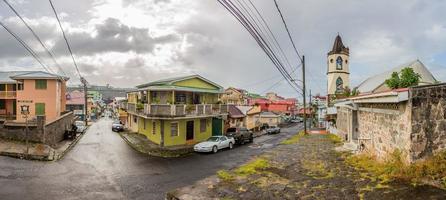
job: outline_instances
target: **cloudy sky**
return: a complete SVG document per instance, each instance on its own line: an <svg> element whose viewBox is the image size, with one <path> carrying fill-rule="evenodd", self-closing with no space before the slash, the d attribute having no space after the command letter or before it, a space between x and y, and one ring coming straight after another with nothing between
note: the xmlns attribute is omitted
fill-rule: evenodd
<svg viewBox="0 0 446 200"><path fill-rule="evenodd" d="M264 93L270 90L288 97L297 97L296 93L282 80L280 75L251 37L216 0L53 0L58 11L82 74L92 84L110 84L116 87L128 87L162 78L197 73L226 87L230 86L241 87L253 92ZM367 77L404 63L419 59L430 69L436 78L442 81L446 81L446 1L438 0L386 0L345 0L341 1L329 0L320 1L308 0L278 0L300 53L306 54L309 85L313 92L324 94L326 89L326 55L331 48L335 37L339 31L350 52L351 83L354 87ZM47 0L8 0L53 51L66 74L71 77L70 84L78 84L75 71L56 21ZM0 34L0 70L42 70L41 66L2 28ZM272 0L252 0L262 13L287 54L292 64L297 63L284 29ZM0 2L0 20L32 46L35 50L54 71L59 71L20 21L3 2ZM299 69L292 74L300 78L301 74Z"/></svg>

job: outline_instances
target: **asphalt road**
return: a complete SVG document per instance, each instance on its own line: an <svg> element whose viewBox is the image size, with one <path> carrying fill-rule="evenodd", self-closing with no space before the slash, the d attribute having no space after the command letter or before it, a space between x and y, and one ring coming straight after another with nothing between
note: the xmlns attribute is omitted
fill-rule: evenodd
<svg viewBox="0 0 446 200"><path fill-rule="evenodd" d="M216 154L195 154L182 158L163 158L149 157L135 151L130 147L115 133L111 131L111 120L102 119L91 126L79 142L62 160L55 162L41 162L21 160L7 157L0 157L0 200L19 199L23 200L30 199L54 200L67 199L92 199L96 200L105 199L164 199L165 193L170 190L187 185L213 174L219 169L229 169L246 162L249 158L277 145L282 140L296 133L302 126L297 126L283 129L279 135L267 135L255 138L254 143L236 147L231 150L220 151Z"/></svg>

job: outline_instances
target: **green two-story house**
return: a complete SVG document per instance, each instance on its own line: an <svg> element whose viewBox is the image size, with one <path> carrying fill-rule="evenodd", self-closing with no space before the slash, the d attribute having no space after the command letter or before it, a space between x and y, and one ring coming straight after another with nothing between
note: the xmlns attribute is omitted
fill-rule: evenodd
<svg viewBox="0 0 446 200"><path fill-rule="evenodd" d="M223 119L227 114L227 106L219 103L218 96L224 91L221 86L198 75L187 76L161 80L137 86L135 91L127 93L127 102L126 109L128 113L127 125L130 130L144 135L151 141L162 146L190 145L205 140L213 135L221 135L223 128Z"/></svg>

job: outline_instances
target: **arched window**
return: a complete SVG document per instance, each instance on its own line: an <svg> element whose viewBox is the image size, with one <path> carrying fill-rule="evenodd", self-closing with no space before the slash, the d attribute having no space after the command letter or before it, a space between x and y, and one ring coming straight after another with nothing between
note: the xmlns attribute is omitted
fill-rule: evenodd
<svg viewBox="0 0 446 200"><path fill-rule="evenodd" d="M337 81L336 79L336 92L342 92L344 88L343 85L343 81L341 77L338 77Z"/></svg>
<svg viewBox="0 0 446 200"><path fill-rule="evenodd" d="M336 62L336 69L338 70L342 70L343 60L340 56L338 56Z"/></svg>

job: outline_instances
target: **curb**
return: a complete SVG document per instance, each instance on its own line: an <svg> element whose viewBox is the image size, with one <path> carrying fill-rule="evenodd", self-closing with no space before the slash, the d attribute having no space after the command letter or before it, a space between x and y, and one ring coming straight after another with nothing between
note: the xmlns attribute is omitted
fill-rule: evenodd
<svg viewBox="0 0 446 200"><path fill-rule="evenodd" d="M173 158L184 157L192 153L193 152L190 152L182 154L178 153L174 155L168 155L162 154L162 152L171 153L172 151L167 150L159 149L160 154L156 151L151 151L147 152L141 151L131 142L124 136L119 132L117 134L131 147L136 151L140 153L145 154L150 156L166 158Z"/></svg>
<svg viewBox="0 0 446 200"><path fill-rule="evenodd" d="M52 160L54 161L58 161L64 158L64 157L80 140L86 133L87 131L91 126L92 125L88 125L86 129L69 145L67 149L65 149L62 153L57 155L55 154L52 156L57 157Z"/></svg>

